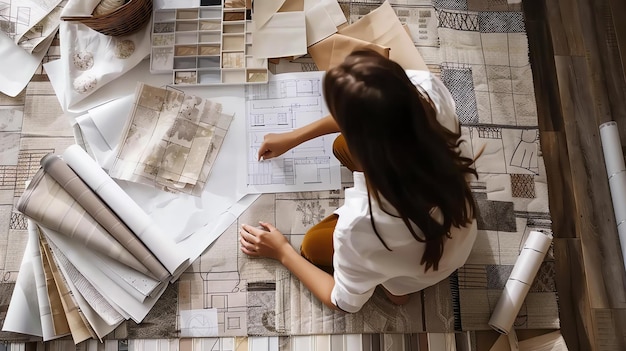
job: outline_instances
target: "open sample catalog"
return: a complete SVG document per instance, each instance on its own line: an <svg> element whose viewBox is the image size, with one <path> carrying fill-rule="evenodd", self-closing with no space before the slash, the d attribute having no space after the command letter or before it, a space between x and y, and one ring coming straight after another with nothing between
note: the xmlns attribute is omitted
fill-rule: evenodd
<svg viewBox="0 0 626 351"><path fill-rule="evenodd" d="M18 280L4 328L11 331L40 335L46 340L70 334L77 343L89 338L102 338L125 320L131 319L138 323L142 321L170 282L176 279L194 258L182 250L176 250L176 243L162 231L146 213L78 145L72 145L60 156L48 153L41 161L42 166L30 182L18 203L18 210L28 217L29 241ZM29 318L24 318L24 309L33 312Z"/></svg>

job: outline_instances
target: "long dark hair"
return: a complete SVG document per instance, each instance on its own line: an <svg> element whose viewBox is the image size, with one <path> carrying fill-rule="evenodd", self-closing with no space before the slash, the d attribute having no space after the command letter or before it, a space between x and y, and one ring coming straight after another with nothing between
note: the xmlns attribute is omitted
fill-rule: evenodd
<svg viewBox="0 0 626 351"><path fill-rule="evenodd" d="M328 71L324 80L324 93L329 109L339 126L351 153L360 165L366 177L369 193L379 202L383 211L401 218L416 240L425 243L425 250L421 260L427 272L431 267L436 271L443 252L445 238L450 238L450 226L462 227L474 220L475 204L466 179L467 174L478 175L472 165L474 160L460 155L460 133L451 131L441 125L436 118L436 110L427 94L418 90L400 65L373 51L355 51L340 65ZM438 207L444 216L441 224L431 216L431 211ZM382 207L381 197L387 200L398 214L393 214ZM390 250L377 230L372 216L373 229L385 247ZM421 229L423 236L418 235L411 222Z"/></svg>

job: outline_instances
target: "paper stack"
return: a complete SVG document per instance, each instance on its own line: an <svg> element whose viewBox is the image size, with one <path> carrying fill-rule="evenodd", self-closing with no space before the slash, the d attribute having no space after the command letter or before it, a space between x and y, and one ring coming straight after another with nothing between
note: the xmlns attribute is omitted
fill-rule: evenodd
<svg viewBox="0 0 626 351"><path fill-rule="evenodd" d="M29 240L3 330L38 335L47 340L71 334L75 343L91 338L101 338L112 331L124 320L131 319L138 323L142 321L170 282L176 279L195 257L190 257L176 248L176 243L156 226L153 221L78 145L68 147L61 157L50 153L41 160L42 167L30 182L18 203L18 210L28 217Z"/></svg>
<svg viewBox="0 0 626 351"><path fill-rule="evenodd" d="M121 143L110 174L114 178L141 183L172 192L181 192L197 196L201 194L233 117L222 113L222 105L196 96L186 94L177 90L159 88L139 83L136 90L135 98L130 117L127 122Z"/></svg>

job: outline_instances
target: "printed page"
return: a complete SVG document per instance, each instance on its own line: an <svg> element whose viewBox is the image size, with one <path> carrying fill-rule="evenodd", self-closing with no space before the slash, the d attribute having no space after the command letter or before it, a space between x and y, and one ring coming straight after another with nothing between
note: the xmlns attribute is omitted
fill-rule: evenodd
<svg viewBox="0 0 626 351"><path fill-rule="evenodd" d="M45 0L41 1L31 0L14 0L12 1L5 1L2 5L3 13L2 11L3 19L7 21L1 28L3 32L9 36L16 44L19 43L23 36L56 8L61 2L61 0ZM58 22L58 13L57 20Z"/></svg>
<svg viewBox="0 0 626 351"><path fill-rule="evenodd" d="M272 76L268 85L247 86L247 177L245 188L246 193L290 192L340 189L340 163L333 155L332 146L336 135L325 135L306 142L290 150L279 157L268 160L257 160L258 152L266 134L271 133L286 133L329 115L322 93L322 80L324 72L313 72L289 73Z"/></svg>

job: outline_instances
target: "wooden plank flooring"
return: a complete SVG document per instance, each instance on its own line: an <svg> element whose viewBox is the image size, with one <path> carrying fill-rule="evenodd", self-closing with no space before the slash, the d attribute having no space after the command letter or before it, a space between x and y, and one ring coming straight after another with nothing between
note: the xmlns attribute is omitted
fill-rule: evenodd
<svg viewBox="0 0 626 351"><path fill-rule="evenodd" d="M526 21L541 134L541 145L548 176L550 206L555 237L554 246L557 270L556 274L560 308L562 332L570 350L626 350L626 276L611 201L599 134L598 125L615 119L619 126L622 145L626 144L626 23L623 18L626 8L624 0L557 0L547 1L525 0L523 4Z"/></svg>

